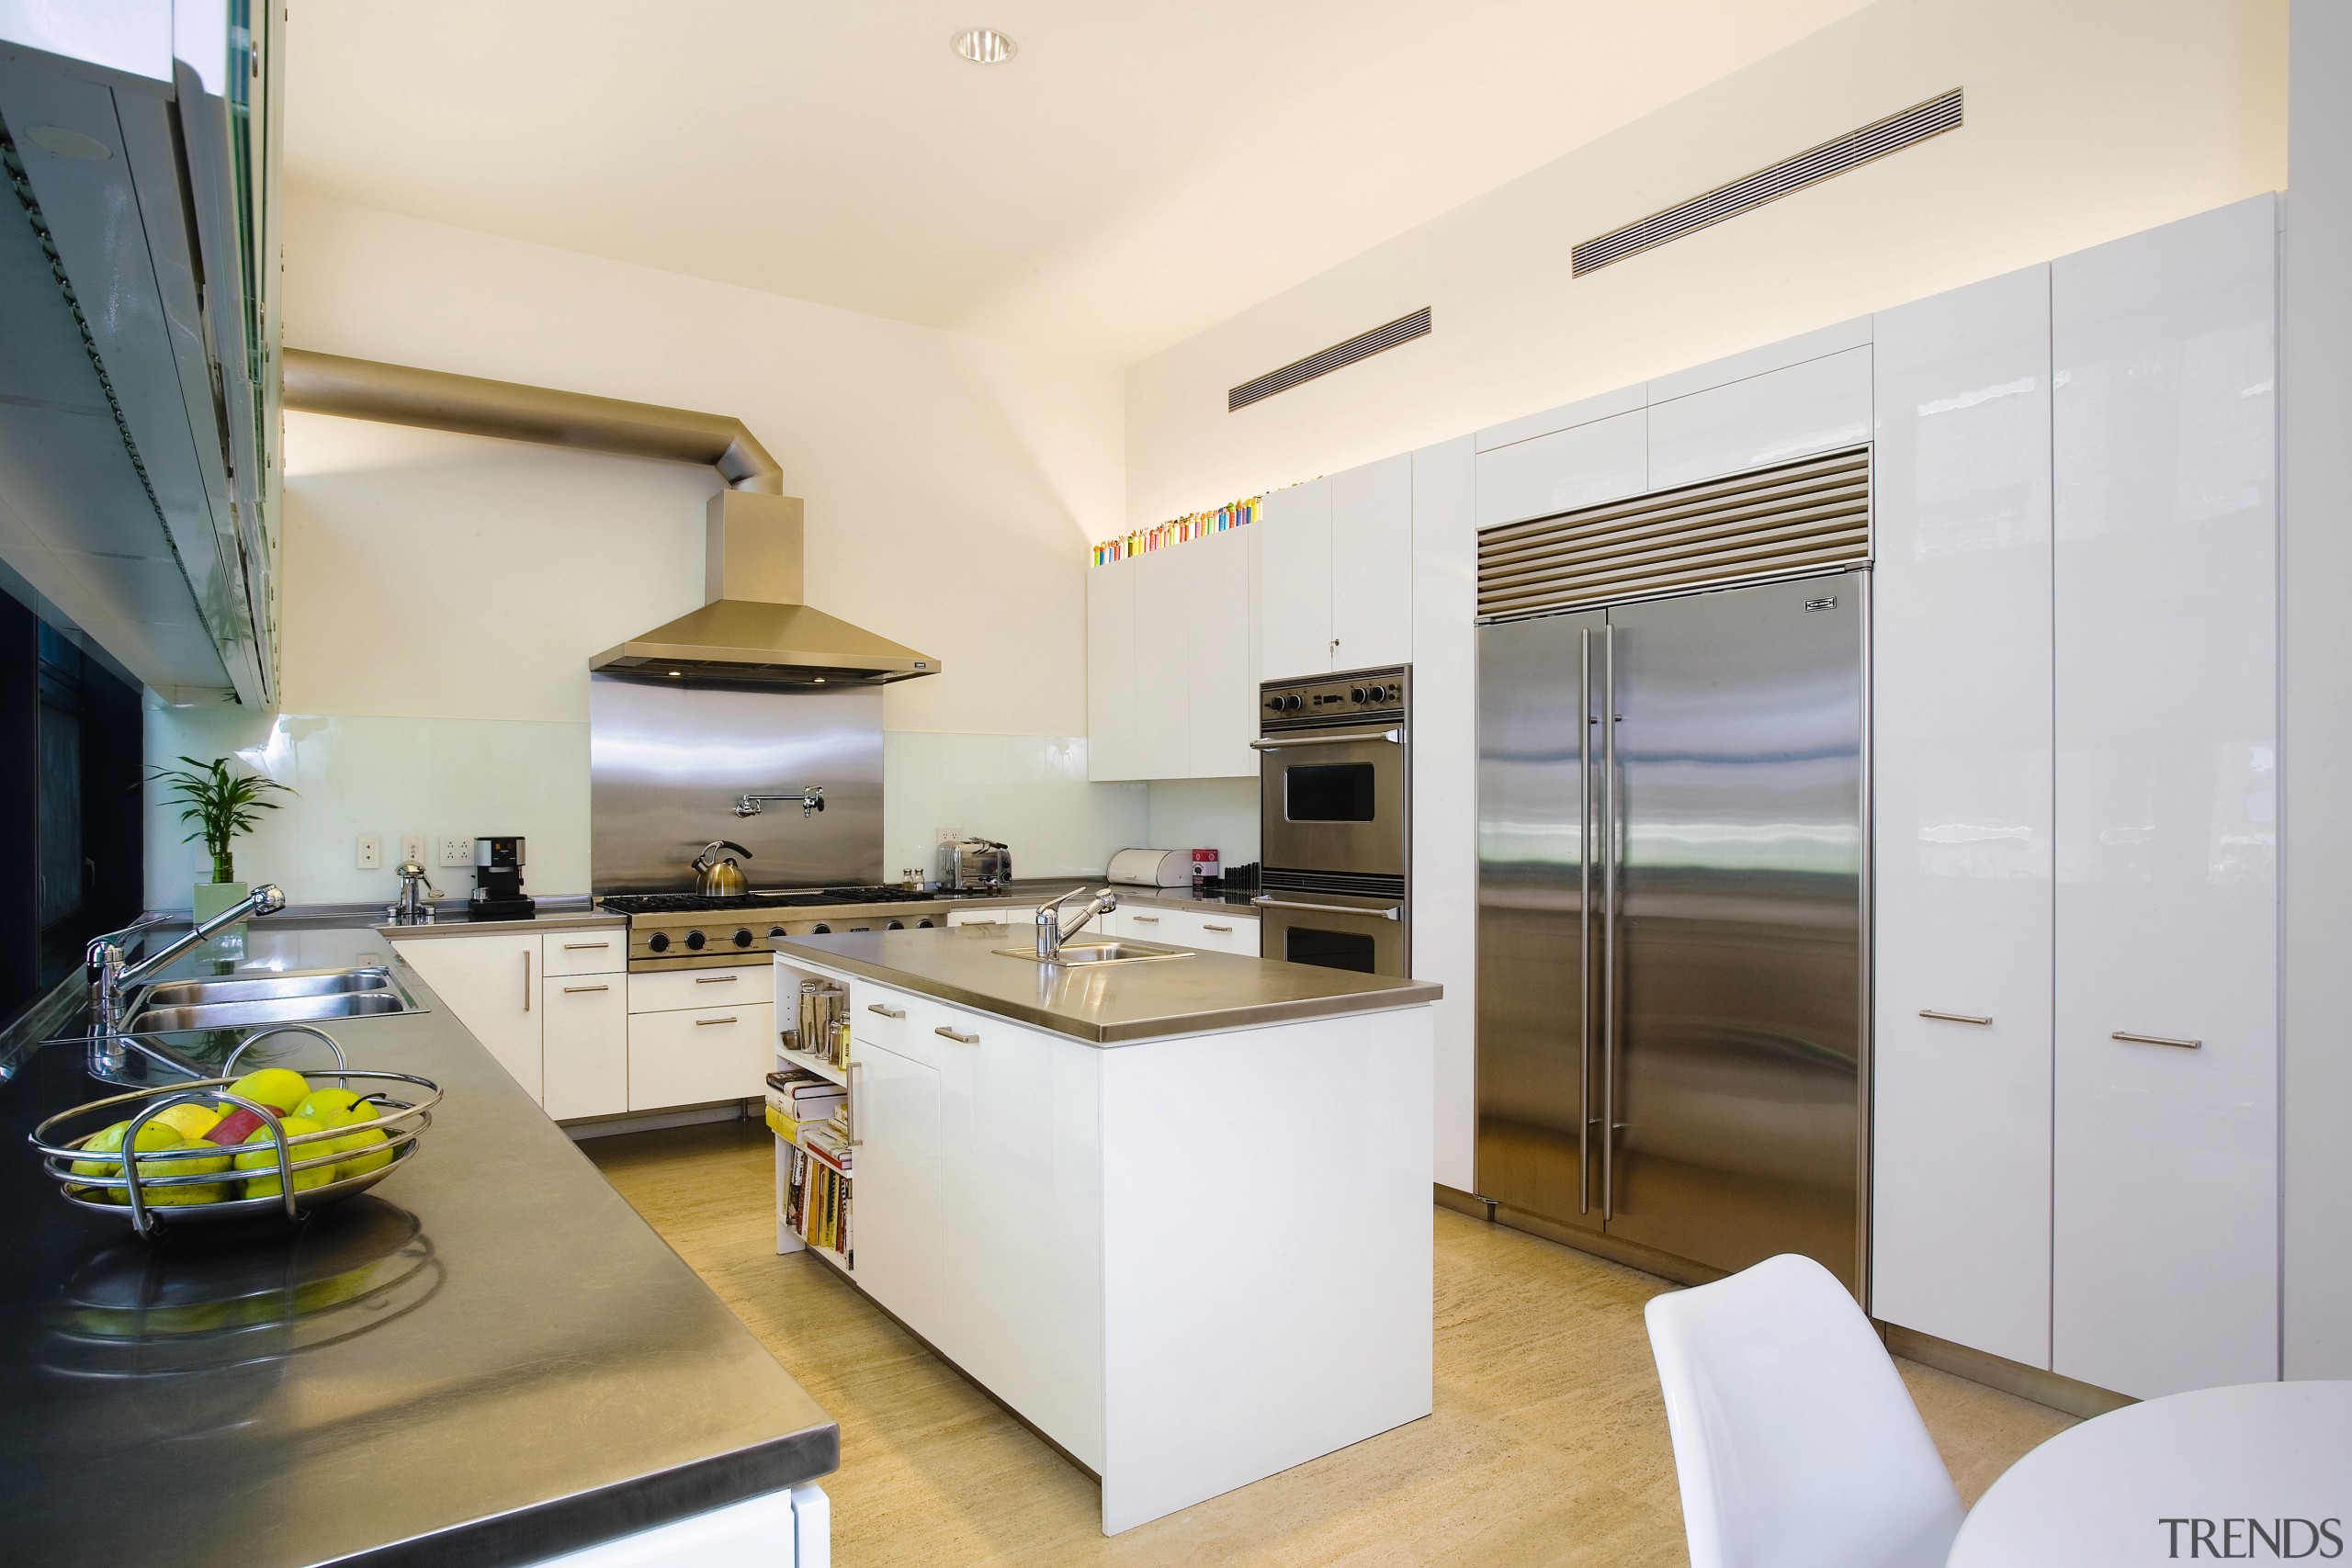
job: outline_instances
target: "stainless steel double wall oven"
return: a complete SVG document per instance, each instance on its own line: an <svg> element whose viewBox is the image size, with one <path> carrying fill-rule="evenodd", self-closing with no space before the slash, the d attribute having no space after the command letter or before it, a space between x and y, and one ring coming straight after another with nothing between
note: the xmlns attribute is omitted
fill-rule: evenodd
<svg viewBox="0 0 2352 1568"><path fill-rule="evenodd" d="M1375 975L1403 976L1409 975L1410 674L1401 666L1264 683L1261 689L1261 739L1252 743L1261 755L1261 953L1266 957Z"/></svg>

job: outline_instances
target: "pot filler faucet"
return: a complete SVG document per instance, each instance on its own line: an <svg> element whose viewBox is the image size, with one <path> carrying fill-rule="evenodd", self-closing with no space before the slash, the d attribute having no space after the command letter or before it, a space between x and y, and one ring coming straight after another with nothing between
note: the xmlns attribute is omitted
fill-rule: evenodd
<svg viewBox="0 0 2352 1568"><path fill-rule="evenodd" d="M824 811L823 786L818 784L796 793L748 793L739 797L733 809L738 818L747 818L762 814L763 803L773 801L788 801L799 803L805 818L812 813Z"/></svg>
<svg viewBox="0 0 2352 1568"><path fill-rule="evenodd" d="M1060 907L1070 898L1080 895L1084 889L1075 889L1039 908L1035 914L1035 954L1040 961L1052 962L1057 959L1061 946L1091 919L1117 908L1117 896L1107 887L1101 890L1089 904L1065 924L1060 916Z"/></svg>
<svg viewBox="0 0 2352 1568"><path fill-rule="evenodd" d="M272 914L285 908L286 897L277 886L265 884L253 888L244 899L203 922L133 965L128 963L119 940L141 929L137 925L94 938L85 949L85 965L94 972L93 1019L88 1067L93 1077L118 1082L128 1066L128 1046L199 1077L206 1075L187 1063L164 1056L122 1034L125 997L129 989L225 929L249 917Z"/></svg>

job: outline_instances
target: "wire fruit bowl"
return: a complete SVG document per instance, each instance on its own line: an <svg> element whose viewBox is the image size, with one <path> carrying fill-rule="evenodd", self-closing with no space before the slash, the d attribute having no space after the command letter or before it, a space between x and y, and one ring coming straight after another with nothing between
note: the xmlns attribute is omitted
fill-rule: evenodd
<svg viewBox="0 0 2352 1568"><path fill-rule="evenodd" d="M223 1076L121 1094L78 1105L42 1121L28 1136L66 1201L86 1212L126 1220L142 1238L163 1227L281 1218L288 1223L368 1190L413 1159L443 1090L432 1081L415 1075L350 1068L341 1045L324 1032L304 1025L277 1025L257 1031L242 1041L223 1064ZM359 1092L379 1115L290 1136L276 1109L230 1091L239 1057L257 1041L281 1032L310 1034L326 1043L337 1060L332 1077L347 1090L359 1079ZM202 1142L143 1153L135 1149L138 1134L155 1116L175 1104L195 1104L210 1109L214 1103L253 1111L271 1136L276 1163L248 1170L175 1168L234 1154L232 1147ZM356 1156L338 1146L343 1139L369 1129L381 1130L386 1141L366 1151L391 1156L376 1168L315 1185L297 1187L296 1173L332 1168ZM119 1120L122 1108L136 1104L119 1149L104 1153L113 1173L75 1173L73 1164L96 1158L82 1147L94 1134ZM279 1190L271 1195L191 1202L178 1195L186 1188L235 1184L275 1178ZM424 1091L413 1101L367 1085L399 1085Z"/></svg>

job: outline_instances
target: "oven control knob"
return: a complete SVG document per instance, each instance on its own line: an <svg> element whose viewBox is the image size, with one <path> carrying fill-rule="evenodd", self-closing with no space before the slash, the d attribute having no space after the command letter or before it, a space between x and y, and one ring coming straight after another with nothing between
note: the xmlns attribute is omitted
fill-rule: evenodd
<svg viewBox="0 0 2352 1568"><path fill-rule="evenodd" d="M1267 698L1264 705L1269 711L1277 712L1283 711L1285 705L1284 699L1279 695Z"/></svg>
<svg viewBox="0 0 2352 1568"><path fill-rule="evenodd" d="M772 939L785 938L789 934L782 925L772 927L767 934Z"/></svg>
<svg viewBox="0 0 2352 1568"><path fill-rule="evenodd" d="M935 929L933 919L928 916L918 919L917 929Z"/></svg>
<svg viewBox="0 0 2352 1568"><path fill-rule="evenodd" d="M893 919L887 921L885 930L905 930L903 919Z"/></svg>
<svg viewBox="0 0 2352 1568"><path fill-rule="evenodd" d="M1379 694L1379 687L1372 688L1368 694L1366 687L1358 686L1351 688L1350 701L1360 705L1369 700L1377 700Z"/></svg>
<svg viewBox="0 0 2352 1568"><path fill-rule="evenodd" d="M1295 711L1302 706L1302 700L1299 695L1293 694L1283 699L1285 709L1291 711Z"/></svg>
<svg viewBox="0 0 2352 1568"><path fill-rule="evenodd" d="M685 947L690 951L699 952L706 944L704 933L699 931L690 931L684 939Z"/></svg>
<svg viewBox="0 0 2352 1568"><path fill-rule="evenodd" d="M831 932L832 928L828 923L820 921L814 924L812 931L812 934L826 934Z"/></svg>
<svg viewBox="0 0 2352 1568"><path fill-rule="evenodd" d="M753 942L753 934L747 929L738 929L733 934L732 942L739 948L748 948Z"/></svg>
<svg viewBox="0 0 2352 1568"><path fill-rule="evenodd" d="M658 931L650 934L647 940L647 945L650 951L656 953L665 953L671 945L671 940L667 933Z"/></svg>

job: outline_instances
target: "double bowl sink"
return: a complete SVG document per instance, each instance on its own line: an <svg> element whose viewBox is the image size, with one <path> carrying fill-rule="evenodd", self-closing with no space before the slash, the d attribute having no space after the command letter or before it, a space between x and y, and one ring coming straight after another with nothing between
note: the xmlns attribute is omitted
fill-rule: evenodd
<svg viewBox="0 0 2352 1568"><path fill-rule="evenodd" d="M135 1034L334 1020L413 1011L413 1003L393 981L388 966L374 966L164 982L152 987L140 996L123 1027Z"/></svg>

